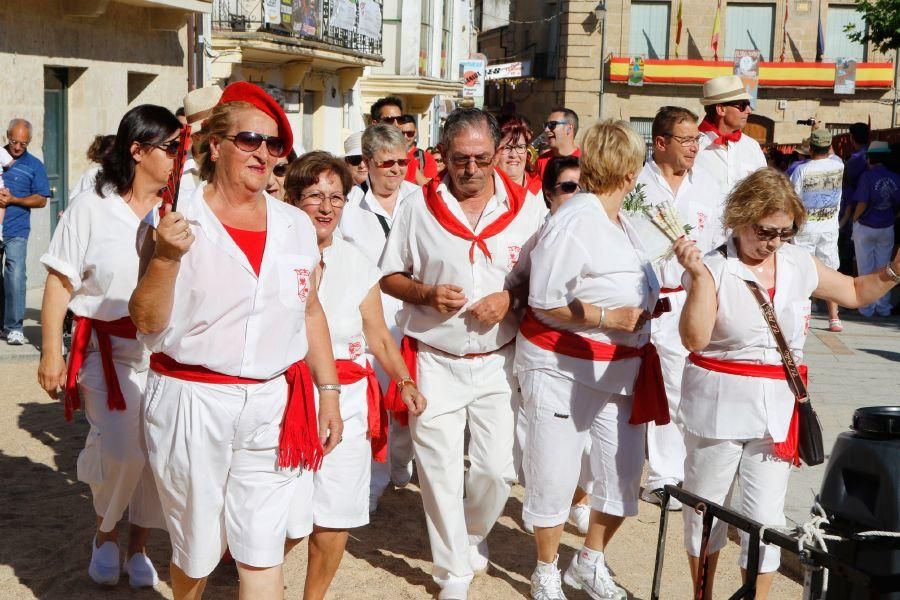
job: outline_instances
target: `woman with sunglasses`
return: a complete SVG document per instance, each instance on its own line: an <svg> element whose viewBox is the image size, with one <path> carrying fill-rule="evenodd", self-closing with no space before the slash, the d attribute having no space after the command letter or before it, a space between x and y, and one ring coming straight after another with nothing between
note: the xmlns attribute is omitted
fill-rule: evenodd
<svg viewBox="0 0 900 600"><path fill-rule="evenodd" d="M266 192L278 200L285 200L285 192L284 185L286 172L289 165L297 159L297 153L292 149L287 157L281 157L272 169L272 173L267 184Z"/></svg>
<svg viewBox="0 0 900 600"><path fill-rule="evenodd" d="M683 489L721 504L737 476L742 490L739 512L767 526L784 526L783 510L791 464L798 464L796 433L796 404L775 339L748 284L755 286L774 309L775 317L804 380L806 371L801 357L810 322L810 295L854 309L886 293L900 281L900 259L875 274L852 278L829 268L801 248L787 243L807 219L805 209L788 178L770 167L751 174L737 185L726 201L723 225L733 233L725 245L703 257L692 241L684 237L675 244L675 254L686 272L682 279L687 295L680 322L681 340L691 353L684 370L678 419L684 426L687 451ZM703 518L692 510L683 511L685 544L696 584ZM756 597L765 599L780 562L779 548L761 544ZM716 521L710 538L706 598L711 598L718 553L726 543L726 524ZM748 538L741 532L741 569L747 566Z"/></svg>
<svg viewBox="0 0 900 600"><path fill-rule="evenodd" d="M362 156L362 148L361 143L363 132L357 132L350 135L344 142L344 160L350 170L354 186L362 185L368 179L368 167Z"/></svg>
<svg viewBox="0 0 900 600"><path fill-rule="evenodd" d="M170 569L175 599L201 598L207 577L228 547L237 563L241 598L282 599L284 587L282 567L288 513L300 473L317 469L323 457L340 443L342 427L339 406L340 387L331 350L328 327L312 277L319 260L315 232L308 216L264 193L274 164L292 148L292 133L286 115L275 100L254 84L240 82L229 85L211 114L198 144L202 183L191 198L180 202L176 213L167 209L157 228L157 241L128 307L143 341L152 350L144 414L149 461L155 477L174 552ZM313 381L319 388L318 419L313 396Z"/></svg>
<svg viewBox="0 0 900 600"><path fill-rule="evenodd" d="M411 380L398 348L384 320L379 283L382 274L361 250L334 234L343 214L347 194L352 186L350 174L342 160L325 152L310 152L290 167L286 180L287 200L306 213L314 225L321 257L313 281L329 323L330 340L341 383L341 417L344 422L342 443L324 459L321 469L315 473L305 473L293 501L293 510L287 528L288 550L309 534L309 557L303 598L323 599L339 566L348 538L348 530L369 523L369 482L372 457L383 463L386 459L387 425L381 403L380 387L366 355L370 352L392 379L402 383L402 400L412 415L418 415L424 410L425 400Z"/></svg>
<svg viewBox="0 0 900 600"><path fill-rule="evenodd" d="M532 139L532 130L521 117L511 117L503 122L500 128L501 138L495 158L495 166L506 174L515 183L526 189L526 202L533 198L544 202L541 177L530 160L529 151L529 144Z"/></svg>
<svg viewBox="0 0 900 600"><path fill-rule="evenodd" d="M133 587L154 586L159 578L144 550L150 527L162 528L158 497L142 438L141 399L146 384L149 355L136 339L136 330L128 315L127 304L139 276L138 233L142 222L160 202L159 190L165 186L178 148L179 121L167 108L144 104L123 115L112 148L105 154L93 188L82 192L62 216L49 247L41 259L48 271L42 307L42 352L38 375L39 383L53 399L64 389L66 420L72 420L72 411L83 406L91 429L77 463L78 479L90 485L97 523L88 572L92 580L101 585L115 585L120 577L121 564L116 526L128 508L130 528L124 569ZM68 308L74 313L76 323L68 369L61 352L64 320Z"/></svg>
<svg viewBox="0 0 900 600"><path fill-rule="evenodd" d="M545 169L542 181L543 197L551 215L555 213L565 202L581 191L579 183L581 171L579 158L575 156L554 157L549 161Z"/></svg>

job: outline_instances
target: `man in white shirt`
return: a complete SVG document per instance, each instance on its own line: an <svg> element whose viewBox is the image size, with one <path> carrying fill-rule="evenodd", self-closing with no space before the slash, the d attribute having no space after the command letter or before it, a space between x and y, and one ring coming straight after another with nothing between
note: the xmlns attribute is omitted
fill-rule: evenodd
<svg viewBox="0 0 900 600"><path fill-rule="evenodd" d="M726 196L737 182L756 170L767 166L765 157L757 141L742 132L752 111L749 96L740 77L735 75L727 75L711 79L704 83L701 103L705 110L705 116L699 127L701 133L700 150L695 161L696 165L711 173Z"/></svg>
<svg viewBox="0 0 900 600"><path fill-rule="evenodd" d="M184 164L183 168L178 197L179 205L181 200L190 198L200 183L200 169L199 165L194 157L196 153L192 143L195 136L202 131L204 121L209 117L222 95L222 89L217 86L210 86L190 91L183 100L185 123L191 127L191 136L189 140L189 155Z"/></svg>
<svg viewBox="0 0 900 600"><path fill-rule="evenodd" d="M424 189L425 202L405 202L398 212L380 263L383 290L405 302L397 318L404 335L404 353L409 365L416 369L419 388L429 399L429 408L410 422L433 560L433 578L441 588L440 599L466 599L473 573L486 571L488 562L486 538L505 505L515 473L513 466L514 408L519 405L518 388L512 369L519 316L512 307L523 303L527 273L516 267L521 249L541 226L546 210L542 204L524 201L524 190L491 166L501 137L495 118L477 108L456 109L448 118L441 136L449 171L443 181L430 181ZM468 472L464 467L464 438L467 424L470 435Z"/></svg>
<svg viewBox="0 0 900 600"><path fill-rule="evenodd" d="M725 238L721 219L721 208L724 203L724 196L711 174L695 165L702 136L698 131L697 115L686 108L667 106L660 109L652 124L653 151L651 160L646 163L638 178L638 185L650 204L671 203L683 223L691 227L690 235L704 254L723 242ZM641 498L648 502L660 504L662 487L669 484L676 485L684 480L683 464L686 453L683 431L674 418L678 411L681 394L681 376L688 353L682 344L679 333L679 321L686 294L680 283L684 270L674 258L653 264L657 277L661 283L661 298L668 298L672 310L652 321L651 338L660 355L672 423L661 426L649 421L647 431L648 478ZM669 503L669 510L680 510L681 503L672 497Z"/></svg>
<svg viewBox="0 0 900 600"><path fill-rule="evenodd" d="M839 225L839 212L841 201L844 166L841 161L831 159L829 155L833 136L829 130L820 128L813 131L810 138L811 159L801 165L791 174L790 178L798 195L806 208L808 216L807 221L794 239L794 244L804 248L817 257L829 268L837 269L840 263L838 249ZM835 332L843 331L836 303L828 301L827 305L829 316L829 330Z"/></svg>

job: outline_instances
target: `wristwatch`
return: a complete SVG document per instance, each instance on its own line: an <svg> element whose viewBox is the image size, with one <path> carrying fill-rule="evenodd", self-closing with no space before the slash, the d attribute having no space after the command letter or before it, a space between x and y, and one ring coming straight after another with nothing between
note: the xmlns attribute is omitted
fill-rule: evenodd
<svg viewBox="0 0 900 600"><path fill-rule="evenodd" d="M327 391L334 391L340 394L341 392L341 384L321 384L317 386L320 392Z"/></svg>
<svg viewBox="0 0 900 600"><path fill-rule="evenodd" d="M890 263L886 267L886 272L889 278L896 284L900 283L900 275L893 269Z"/></svg>

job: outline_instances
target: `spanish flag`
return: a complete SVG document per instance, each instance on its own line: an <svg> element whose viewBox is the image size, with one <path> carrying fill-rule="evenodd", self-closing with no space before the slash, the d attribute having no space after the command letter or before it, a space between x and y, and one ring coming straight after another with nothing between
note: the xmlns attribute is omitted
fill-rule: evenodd
<svg viewBox="0 0 900 600"><path fill-rule="evenodd" d="M683 23L682 14L682 0L679 0L677 9L676 20L676 32L675 39L676 45L675 50L675 54L676 60L679 56L679 50L681 39L682 27Z"/></svg>
<svg viewBox="0 0 900 600"><path fill-rule="evenodd" d="M713 26L713 30L710 45L714 53L714 60L718 60L718 49L720 33L720 22L721 4L721 0L717 0L717 7Z"/></svg>

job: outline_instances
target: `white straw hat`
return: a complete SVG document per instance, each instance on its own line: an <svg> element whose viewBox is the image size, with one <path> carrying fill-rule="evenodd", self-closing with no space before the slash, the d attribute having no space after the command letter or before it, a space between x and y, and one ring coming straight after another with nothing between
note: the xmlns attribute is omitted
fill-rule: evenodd
<svg viewBox="0 0 900 600"><path fill-rule="evenodd" d="M352 156L359 156L362 154L361 149L361 139L364 132L356 132L347 137L344 144L345 157Z"/></svg>
<svg viewBox="0 0 900 600"><path fill-rule="evenodd" d="M710 79L703 84L703 97L700 103L705 106L741 100L750 100L750 96L745 89L742 79L736 75L725 75Z"/></svg>
<svg viewBox="0 0 900 600"><path fill-rule="evenodd" d="M190 92L184 97L183 102L184 109L187 122L191 127L193 131L197 131L201 130L203 121L209 117L213 109L217 104L222 95L222 89L217 86L210 86L196 89Z"/></svg>

